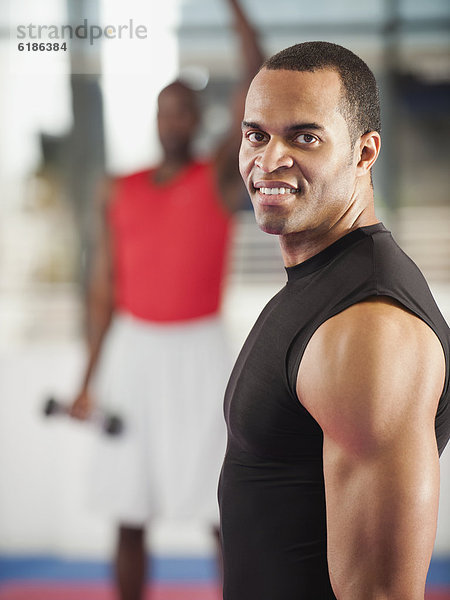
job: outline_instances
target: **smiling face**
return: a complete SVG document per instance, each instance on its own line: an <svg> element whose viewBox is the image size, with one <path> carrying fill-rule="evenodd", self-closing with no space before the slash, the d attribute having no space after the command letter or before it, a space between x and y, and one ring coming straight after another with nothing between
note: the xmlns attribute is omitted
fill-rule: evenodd
<svg viewBox="0 0 450 600"><path fill-rule="evenodd" d="M243 134L239 158L240 170L250 195L258 225L266 232L281 235L307 231L320 234L330 230L350 209L355 200L356 194L358 154L358 143L352 148L347 121L339 110L342 102L341 82L338 74L330 69L323 69L312 72L262 69L253 80L247 96L243 125Z"/></svg>

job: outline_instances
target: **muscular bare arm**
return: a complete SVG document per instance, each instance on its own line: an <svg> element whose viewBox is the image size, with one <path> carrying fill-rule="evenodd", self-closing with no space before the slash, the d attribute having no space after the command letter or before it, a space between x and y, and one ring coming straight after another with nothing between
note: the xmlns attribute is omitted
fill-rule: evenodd
<svg viewBox="0 0 450 600"><path fill-rule="evenodd" d="M228 133L221 142L215 154L215 163L217 179L223 203L226 209L230 212L238 210L245 191L238 167L238 155L241 138L241 123L243 116L245 98L249 84L265 59L259 42L257 33L248 20L240 5L239 0L227 0L234 17L234 27L240 41L240 55L243 61L243 68L242 79L232 98L231 112L232 120Z"/></svg>
<svg viewBox="0 0 450 600"><path fill-rule="evenodd" d="M87 418L92 409L92 399L89 392L89 385L98 360L105 335L110 325L114 307L112 276L112 259L110 235L106 216L107 208L112 191L112 185L111 181L105 181L102 187L99 198L99 207L100 213L98 235L89 278L86 307L86 332L88 347L88 359L80 390L71 408L72 416L82 419Z"/></svg>
<svg viewBox="0 0 450 600"><path fill-rule="evenodd" d="M434 423L438 400L443 388L445 365L442 348L436 336L426 324L387 298L360 303L335 316L320 327L309 342L298 373L297 392L300 400L322 427L324 435L324 473L327 510L328 560L332 585L338 600L423 600L425 582L435 538L439 490L439 468Z"/></svg>

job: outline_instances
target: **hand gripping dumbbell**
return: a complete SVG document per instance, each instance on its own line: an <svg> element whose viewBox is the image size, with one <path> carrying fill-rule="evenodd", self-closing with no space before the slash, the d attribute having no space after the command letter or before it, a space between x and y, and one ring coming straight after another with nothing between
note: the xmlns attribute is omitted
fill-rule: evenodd
<svg viewBox="0 0 450 600"><path fill-rule="evenodd" d="M88 418L87 421L92 422L99 426L107 435L120 435L123 430L123 420L117 415L109 413L96 408ZM54 398L50 397L45 402L43 411L45 416L65 415L66 416L70 415L70 407L58 401Z"/></svg>

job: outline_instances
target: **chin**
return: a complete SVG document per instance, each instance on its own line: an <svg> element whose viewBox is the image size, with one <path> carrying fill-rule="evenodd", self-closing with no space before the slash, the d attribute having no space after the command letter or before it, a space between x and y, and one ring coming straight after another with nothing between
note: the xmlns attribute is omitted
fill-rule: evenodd
<svg viewBox="0 0 450 600"><path fill-rule="evenodd" d="M264 232L268 234L277 235L285 234L289 224L289 216L285 210L280 210L280 208L262 207L254 204L254 213L256 222L259 228Z"/></svg>
<svg viewBox="0 0 450 600"><path fill-rule="evenodd" d="M268 220L256 217L256 222L259 228L264 232L268 234L277 235L282 235L284 231L285 227L284 223L277 223L272 220Z"/></svg>
<svg viewBox="0 0 450 600"><path fill-rule="evenodd" d="M268 225L262 224L264 225L259 225L259 228L264 232L268 234L275 235L282 235L283 231L275 227Z"/></svg>

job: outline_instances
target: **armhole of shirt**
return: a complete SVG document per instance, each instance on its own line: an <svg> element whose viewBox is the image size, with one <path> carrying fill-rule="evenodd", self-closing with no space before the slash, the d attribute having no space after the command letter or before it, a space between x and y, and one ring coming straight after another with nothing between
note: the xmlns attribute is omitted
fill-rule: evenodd
<svg viewBox="0 0 450 600"><path fill-rule="evenodd" d="M438 411L442 408L441 403L448 393L450 382L450 346L446 344L436 326L426 314L419 311L407 298L402 296L393 289L383 288L379 285L379 278L377 274L376 247L375 240L371 237L373 251L372 278L368 281L367 286L352 298L344 302L339 302L330 310L326 312L313 322L307 330L296 334L290 344L286 354L286 371L287 385L293 398L299 402L296 390L298 372L303 355L310 340L319 327L331 318L354 305L371 297L387 297L391 298L429 326L439 340L444 353L446 370L443 391L439 400ZM300 335L304 340L299 343Z"/></svg>

